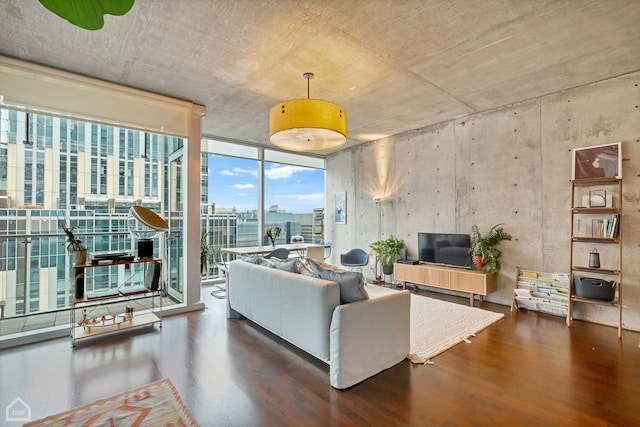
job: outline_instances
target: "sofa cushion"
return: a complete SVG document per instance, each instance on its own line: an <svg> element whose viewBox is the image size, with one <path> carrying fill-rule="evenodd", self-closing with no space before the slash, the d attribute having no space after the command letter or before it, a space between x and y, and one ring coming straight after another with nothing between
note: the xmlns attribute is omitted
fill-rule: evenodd
<svg viewBox="0 0 640 427"><path fill-rule="evenodd" d="M320 278L338 283L340 290L340 303L344 304L370 298L365 288L365 279L361 272L345 271L332 266L326 267L321 266L321 264L329 265L322 262L310 259L308 261L313 270L317 273Z"/></svg>
<svg viewBox="0 0 640 427"><path fill-rule="evenodd" d="M243 261L253 264L259 265L271 268L275 268L275 264L271 260L260 256L242 256L240 259Z"/></svg>
<svg viewBox="0 0 640 427"><path fill-rule="evenodd" d="M285 271L294 273L298 273L298 269L296 263L298 259L292 258L288 258L290 259L283 260L276 258L271 258L269 261L274 264L275 268Z"/></svg>

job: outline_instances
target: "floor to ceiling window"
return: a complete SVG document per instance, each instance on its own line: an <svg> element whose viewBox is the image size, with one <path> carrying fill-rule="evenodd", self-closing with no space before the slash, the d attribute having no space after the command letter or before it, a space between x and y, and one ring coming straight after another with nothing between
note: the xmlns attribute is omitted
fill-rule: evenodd
<svg viewBox="0 0 640 427"><path fill-rule="evenodd" d="M66 248L62 223L72 226L91 254L118 251L136 252L137 243L128 231L127 220L131 206L139 203L166 218L169 210L167 193L160 190L168 188L168 156L184 145L183 139L112 126L3 108L0 115L0 320L68 309L71 297L71 260ZM134 276L136 266L126 272L106 269L86 280L88 291L117 286L124 280L143 280L143 275ZM165 258L165 242L160 237L155 244L155 256ZM176 303L182 302L182 294L173 292L172 296Z"/></svg>
<svg viewBox="0 0 640 427"><path fill-rule="evenodd" d="M265 162L264 173L264 196L265 204L264 228L277 226L283 229L277 243L291 243L293 237L301 238L306 242L314 243L324 238L322 229L314 225L324 212L324 170L289 164Z"/></svg>
<svg viewBox="0 0 640 427"><path fill-rule="evenodd" d="M302 236L305 242L321 242L324 238L324 197L325 179L324 160L320 158L205 139L202 144L201 199L202 230L206 244L213 248L254 246L267 244L265 232L267 227L278 226L283 230L275 243L290 243L293 236ZM213 263L202 275L207 278L216 277L220 274Z"/></svg>
<svg viewBox="0 0 640 427"><path fill-rule="evenodd" d="M208 183L207 205L206 214L213 227L209 227L213 244L224 246L254 246L259 244L257 233L258 207L258 161L249 159L218 155L209 155L207 160L208 172L206 179Z"/></svg>
<svg viewBox="0 0 640 427"><path fill-rule="evenodd" d="M154 245L160 253L168 253L168 262L163 271L177 275L168 283L170 296L183 303L171 304L170 313L177 313L203 309L196 265L197 242L186 238L199 228L199 210L186 208L198 205L197 163L201 137L201 122L206 113L206 107L194 103L14 59L0 56L0 348L25 342L64 336L68 331L70 317L60 315L69 303L71 284L69 280L70 259L64 245L65 236L60 227L61 220L78 227L75 231L91 251L136 250L137 244L124 225L127 213L133 204L142 204L169 220L172 226L167 241L175 241L175 247ZM22 331L30 331L16 338L6 331L18 318L23 320ZM61 319L53 329L39 323L43 317ZM113 283L109 279L99 285Z"/></svg>

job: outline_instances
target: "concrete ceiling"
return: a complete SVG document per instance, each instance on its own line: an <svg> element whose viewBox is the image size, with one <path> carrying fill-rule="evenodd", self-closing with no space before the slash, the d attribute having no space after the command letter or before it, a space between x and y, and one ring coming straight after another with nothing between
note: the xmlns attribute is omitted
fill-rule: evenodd
<svg viewBox="0 0 640 427"><path fill-rule="evenodd" d="M106 16L104 29L89 31L73 26L45 9L37 0L0 0L0 54L198 103L207 107L203 128L204 135L268 145L268 116L270 108L282 100L306 97L306 82L301 75L309 70L317 76L311 81L311 97L335 102L347 110L348 136L346 147L588 83L640 70L640 0L360 0L137 0L129 14L121 17Z"/></svg>

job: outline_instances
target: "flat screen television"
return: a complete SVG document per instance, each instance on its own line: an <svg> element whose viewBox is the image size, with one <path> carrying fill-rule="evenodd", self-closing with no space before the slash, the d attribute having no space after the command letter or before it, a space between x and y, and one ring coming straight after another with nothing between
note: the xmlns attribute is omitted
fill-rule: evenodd
<svg viewBox="0 0 640 427"><path fill-rule="evenodd" d="M430 233L420 232L418 235L418 249L420 262L465 268L471 269L471 257L469 252L470 244L470 234L440 233Z"/></svg>

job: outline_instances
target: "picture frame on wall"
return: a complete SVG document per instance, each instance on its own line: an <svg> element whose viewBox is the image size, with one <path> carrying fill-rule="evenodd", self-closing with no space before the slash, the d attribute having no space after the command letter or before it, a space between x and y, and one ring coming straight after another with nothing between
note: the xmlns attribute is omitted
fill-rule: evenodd
<svg viewBox="0 0 640 427"><path fill-rule="evenodd" d="M622 170L621 141L615 143L572 149L572 180L580 179L599 178L622 178Z"/></svg>
<svg viewBox="0 0 640 427"><path fill-rule="evenodd" d="M336 192L335 195L335 224L346 224L346 212L347 208L346 199L346 192Z"/></svg>

